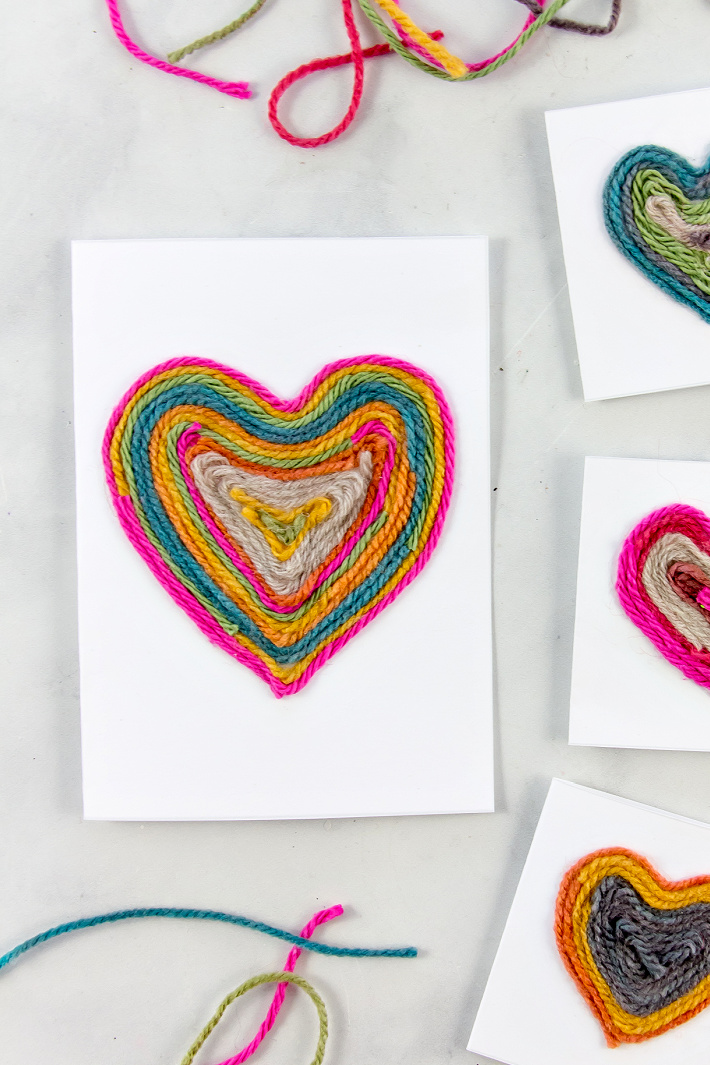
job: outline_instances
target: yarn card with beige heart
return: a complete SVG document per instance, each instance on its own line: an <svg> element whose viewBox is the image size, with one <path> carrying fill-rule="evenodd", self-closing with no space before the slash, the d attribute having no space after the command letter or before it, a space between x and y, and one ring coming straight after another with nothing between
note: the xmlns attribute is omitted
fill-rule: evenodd
<svg viewBox="0 0 710 1065"><path fill-rule="evenodd" d="M327 817L475 811L492 809L487 252L484 239L78 241L73 247L73 277L82 738L85 817L97 819L199 819Z"/></svg>
<svg viewBox="0 0 710 1065"><path fill-rule="evenodd" d="M710 825L562 780L552 780L476 1018L468 1050L511 1065L601 1065L621 1061L658 1065L681 1061L686 1065L701 1065L707 1060L710 1020ZM514 1002L516 1023L505 1023Z"/></svg>
<svg viewBox="0 0 710 1065"><path fill-rule="evenodd" d="M657 96L546 112L547 129L574 328L585 400L594 400L710 383L710 126L707 119L710 88Z"/></svg>
<svg viewBox="0 0 710 1065"><path fill-rule="evenodd" d="M710 482L710 463L670 460L587 457L585 467L579 550L575 630L570 703L569 742L580 745L710 751Z"/></svg>

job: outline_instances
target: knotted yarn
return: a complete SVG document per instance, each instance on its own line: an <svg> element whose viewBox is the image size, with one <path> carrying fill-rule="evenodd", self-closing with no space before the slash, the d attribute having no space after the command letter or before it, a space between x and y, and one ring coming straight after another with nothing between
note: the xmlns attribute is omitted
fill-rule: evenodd
<svg viewBox="0 0 710 1065"><path fill-rule="evenodd" d="M600 1024L609 1047L648 1040L686 1022L710 1004L710 875L674 882L664 879L644 857L622 847L596 851L579 860L566 874L558 891L554 925L558 950L568 972Z"/></svg>

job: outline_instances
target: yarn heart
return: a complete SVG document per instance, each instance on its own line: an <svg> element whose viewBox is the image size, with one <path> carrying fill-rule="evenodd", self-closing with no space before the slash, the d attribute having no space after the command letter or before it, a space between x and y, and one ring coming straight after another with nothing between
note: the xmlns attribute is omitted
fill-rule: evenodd
<svg viewBox="0 0 710 1065"><path fill-rule="evenodd" d="M316 671L404 590L426 564L440 536L451 496L454 465L453 423L446 400L435 381L418 368L396 359L375 355L338 361L326 366L295 400L283 401L240 372L201 358L178 358L159 365L142 376L120 401L109 422L103 448L106 476L118 517L129 539L166 590L209 639L261 677L278 697L301 690Z"/></svg>
<svg viewBox="0 0 710 1065"><path fill-rule="evenodd" d="M623 254L652 281L672 297L696 311L706 322L710 320L710 161L702 168L694 168L682 157L662 147L647 145L631 150L617 163L607 181L603 197L604 218L608 232Z"/></svg>
<svg viewBox="0 0 710 1065"><path fill-rule="evenodd" d="M619 557L616 587L620 601L627 615L653 643L665 658L698 684L710 688L710 519L694 507L678 504L659 509L642 520L627 537Z"/></svg>
<svg viewBox="0 0 710 1065"><path fill-rule="evenodd" d="M710 1004L710 877L704 876L673 883L662 878L644 858L620 847L593 852L580 860L565 876L559 890L555 914L555 931L559 952L566 967L603 1028L609 1046L645 1041L685 1022Z"/></svg>

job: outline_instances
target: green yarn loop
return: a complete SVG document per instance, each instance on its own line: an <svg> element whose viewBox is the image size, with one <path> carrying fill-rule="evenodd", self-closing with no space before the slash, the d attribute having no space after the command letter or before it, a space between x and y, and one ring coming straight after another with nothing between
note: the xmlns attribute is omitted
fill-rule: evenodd
<svg viewBox="0 0 710 1065"><path fill-rule="evenodd" d="M328 1033L328 1024L325 1004L310 983L300 976L292 972L283 971L265 973L251 978L240 985L223 1000L210 1020L205 1026L181 1061L180 1065L191 1065L195 1057L209 1036L219 1023L227 1007L234 1001L255 987L272 983L289 983L298 986L308 994L315 1006L319 1020L319 1034L316 1052L310 1065L322 1065Z"/></svg>

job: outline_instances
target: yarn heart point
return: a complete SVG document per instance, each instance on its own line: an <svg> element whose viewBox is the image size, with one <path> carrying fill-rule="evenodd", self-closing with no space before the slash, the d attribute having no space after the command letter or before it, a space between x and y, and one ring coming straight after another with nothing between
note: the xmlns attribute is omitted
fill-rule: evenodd
<svg viewBox="0 0 710 1065"><path fill-rule="evenodd" d="M694 310L706 321L710 320L710 162L702 169L691 166L686 159L662 147L648 145L631 150L616 165L606 183L603 200L605 224L610 235L620 250L641 272L670 296Z"/></svg>
<svg viewBox="0 0 710 1065"><path fill-rule="evenodd" d="M629 617L652 642L664 657L686 676L702 686L710 688L710 519L694 507L678 504L659 509L646 517L634 528L625 541L619 558L616 588L622 606Z"/></svg>
<svg viewBox="0 0 710 1065"><path fill-rule="evenodd" d="M283 401L241 372L198 358L174 359L149 371L134 384L115 409L104 439L104 465L115 508L125 532L163 587L211 641L254 671L279 696L299 691L320 667L402 592L426 564L441 534L452 490L454 455L452 419L444 396L433 378L406 362L382 356L366 356L329 364L295 400Z"/></svg>
<svg viewBox="0 0 710 1065"><path fill-rule="evenodd" d="M566 875L559 889L555 918L557 944L563 962L600 1023L610 1046L647 1040L687 1021L710 1004L710 876L674 882L663 879L644 858L622 848L597 851L580 860Z"/></svg>
<svg viewBox="0 0 710 1065"><path fill-rule="evenodd" d="M249 496L236 486L230 493L231 497L242 505L241 514L259 530L276 558L283 562L290 557L310 530L327 516L332 508L330 500L326 497L318 498L287 511L271 506Z"/></svg>

